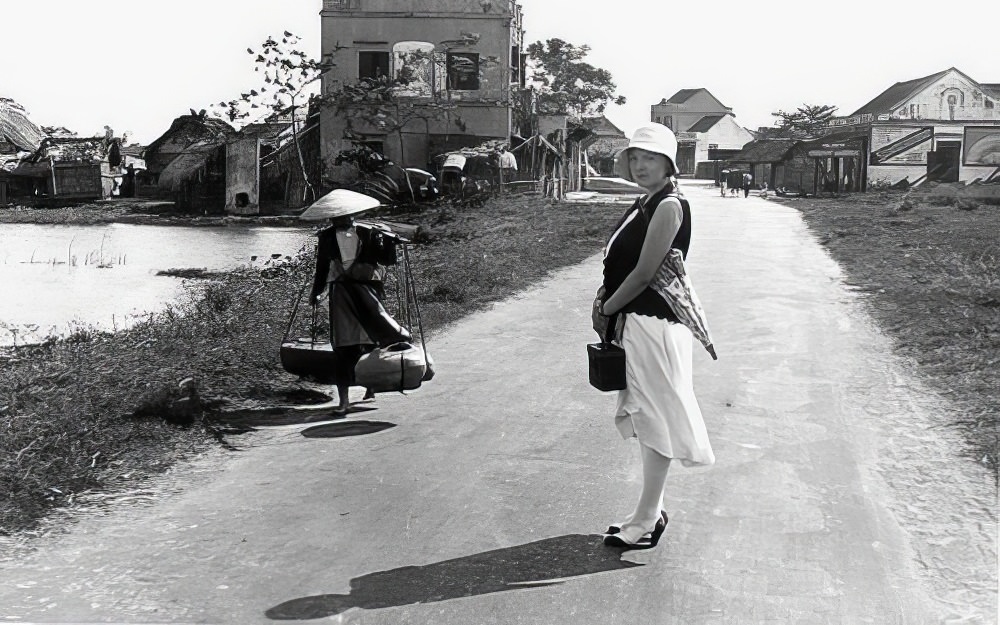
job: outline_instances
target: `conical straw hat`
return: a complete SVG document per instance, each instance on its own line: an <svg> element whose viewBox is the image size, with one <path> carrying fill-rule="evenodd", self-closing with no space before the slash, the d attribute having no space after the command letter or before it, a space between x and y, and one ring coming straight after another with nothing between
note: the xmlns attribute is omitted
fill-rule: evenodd
<svg viewBox="0 0 1000 625"><path fill-rule="evenodd" d="M373 209L381 205L378 199L346 189L336 189L321 197L306 209L298 218L308 221L319 221L351 215Z"/></svg>

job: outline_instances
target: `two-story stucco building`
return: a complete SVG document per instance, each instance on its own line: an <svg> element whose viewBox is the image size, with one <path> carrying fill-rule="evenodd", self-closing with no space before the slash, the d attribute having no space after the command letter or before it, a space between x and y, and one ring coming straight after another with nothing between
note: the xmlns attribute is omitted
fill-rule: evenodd
<svg viewBox="0 0 1000 625"><path fill-rule="evenodd" d="M754 139L753 135L736 122L732 109L726 106L705 88L680 90L671 97L651 106L651 121L663 124L671 128L678 138L677 165L683 175L696 175L698 164L709 162L709 149L738 150Z"/></svg>
<svg viewBox="0 0 1000 625"><path fill-rule="evenodd" d="M326 171L330 172L337 154L359 140L377 149L400 165L424 167L435 154L493 139L508 139L511 131L513 95L524 82L523 28L520 6L512 0L324 0L321 15L322 55L335 66L323 76L323 94L331 97L347 85L357 85L366 78L398 77L403 70L412 80L394 91L392 98L412 114L395 116L384 101L380 105L386 112L384 118L349 114L328 103L321 113L321 152Z"/></svg>

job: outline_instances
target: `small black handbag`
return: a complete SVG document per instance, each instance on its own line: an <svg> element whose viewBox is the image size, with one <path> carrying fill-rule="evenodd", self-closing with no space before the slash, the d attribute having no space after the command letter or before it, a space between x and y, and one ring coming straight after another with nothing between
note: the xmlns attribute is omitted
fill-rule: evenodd
<svg viewBox="0 0 1000 625"><path fill-rule="evenodd" d="M622 390L626 388L626 357L625 350L611 341L616 327L616 316L613 315L609 320L603 341L599 343L588 344L587 348L589 367L589 380L591 385L601 391L609 391Z"/></svg>

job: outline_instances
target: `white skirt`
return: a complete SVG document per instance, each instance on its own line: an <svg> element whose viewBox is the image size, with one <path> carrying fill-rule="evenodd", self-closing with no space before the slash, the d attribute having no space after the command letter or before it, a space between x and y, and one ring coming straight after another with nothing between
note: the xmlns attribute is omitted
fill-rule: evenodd
<svg viewBox="0 0 1000 625"><path fill-rule="evenodd" d="M615 418L616 426L623 438L636 438L665 457L682 461L683 466L712 465L715 460L700 408L694 394L692 376L692 333L684 325L653 317L628 313L622 330L622 345L626 353L626 389L619 391Z"/></svg>

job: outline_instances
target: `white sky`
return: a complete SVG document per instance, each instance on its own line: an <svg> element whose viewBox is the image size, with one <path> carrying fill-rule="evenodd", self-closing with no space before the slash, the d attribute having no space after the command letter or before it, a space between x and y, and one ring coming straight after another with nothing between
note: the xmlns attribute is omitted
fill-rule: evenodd
<svg viewBox="0 0 1000 625"><path fill-rule="evenodd" d="M1000 1L975 0L956 3L954 13L918 3L881 0L841 0L826 3L785 0L668 2L663 0L523 0L527 42L557 37L592 49L587 61L610 71L629 104L609 107L607 115L627 133L649 118L649 106L683 88L705 87L735 112L738 122L751 129L773 123L772 112L807 104L834 104L846 116L895 82L921 77L954 66L979 82L1000 83L1000 49L997 45ZM288 30L303 37L302 49L319 57L321 0L185 0L114 2L107 0L0 0L0 94L20 102L38 125L64 126L82 135L102 134L104 124L146 145L164 132L175 117L229 99L258 84L246 48L258 46L267 36Z"/></svg>

